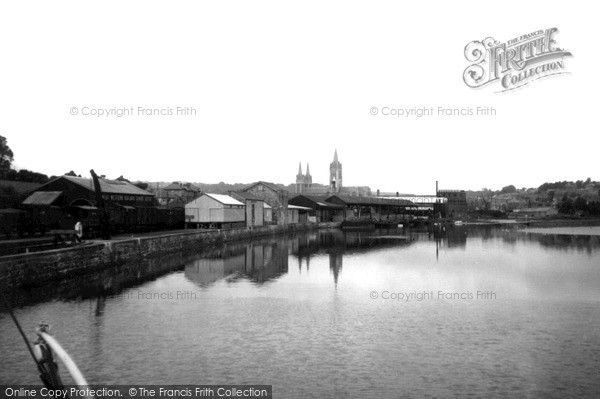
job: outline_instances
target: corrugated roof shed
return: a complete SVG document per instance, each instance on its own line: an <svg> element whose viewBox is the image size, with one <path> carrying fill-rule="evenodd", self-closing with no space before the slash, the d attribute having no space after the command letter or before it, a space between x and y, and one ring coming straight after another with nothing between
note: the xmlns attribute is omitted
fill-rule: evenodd
<svg viewBox="0 0 600 399"><path fill-rule="evenodd" d="M388 198L368 197L354 196L334 195L327 198L328 202L332 197L336 197L346 204L351 205L387 205L406 206L413 205L413 202L400 198L396 199L392 198Z"/></svg>
<svg viewBox="0 0 600 399"><path fill-rule="evenodd" d="M99 180L102 193L130 195L153 196L153 194L130 183L123 181L100 179ZM70 176L63 176L59 178L64 178L68 180L92 191L94 191L93 179Z"/></svg>
<svg viewBox="0 0 600 399"><path fill-rule="evenodd" d="M33 193L23 201L23 205L51 205L63 194L62 191L39 191Z"/></svg>
<svg viewBox="0 0 600 399"><path fill-rule="evenodd" d="M204 193L204 195L208 196L221 203L225 205L236 205L243 206L244 204L230 196L221 194Z"/></svg>
<svg viewBox="0 0 600 399"><path fill-rule="evenodd" d="M325 196L309 195L301 194L297 195L289 200L290 204L294 205L298 203L306 204L306 200L313 203L319 208L325 208L333 210L334 209L343 209L345 206L326 202L326 199L331 196ZM302 198L306 199L303 202Z"/></svg>
<svg viewBox="0 0 600 399"><path fill-rule="evenodd" d="M304 210L308 211L312 210L312 208L300 206L294 205L288 205L288 209Z"/></svg>

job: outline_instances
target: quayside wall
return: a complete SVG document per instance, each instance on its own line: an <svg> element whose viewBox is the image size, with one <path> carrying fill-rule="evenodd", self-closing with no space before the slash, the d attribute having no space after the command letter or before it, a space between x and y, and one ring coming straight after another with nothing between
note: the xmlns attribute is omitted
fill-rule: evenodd
<svg viewBox="0 0 600 399"><path fill-rule="evenodd" d="M93 241L74 247L0 257L0 289L34 287L112 268L128 263L179 252L199 251L204 248L225 243L263 237L276 236L310 230L328 228L338 228L341 223L311 223L310 224L279 226L274 225L255 227L251 229L245 228L213 230L191 230L174 232L157 235L144 236L104 241Z"/></svg>

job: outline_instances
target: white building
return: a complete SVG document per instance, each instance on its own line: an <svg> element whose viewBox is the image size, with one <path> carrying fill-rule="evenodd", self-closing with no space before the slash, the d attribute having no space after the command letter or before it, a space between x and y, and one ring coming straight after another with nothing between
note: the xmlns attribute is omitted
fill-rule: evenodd
<svg viewBox="0 0 600 399"><path fill-rule="evenodd" d="M245 207L243 203L227 195L206 193L202 193L204 194L185 205L185 215L188 226L199 228L220 228L245 227Z"/></svg>

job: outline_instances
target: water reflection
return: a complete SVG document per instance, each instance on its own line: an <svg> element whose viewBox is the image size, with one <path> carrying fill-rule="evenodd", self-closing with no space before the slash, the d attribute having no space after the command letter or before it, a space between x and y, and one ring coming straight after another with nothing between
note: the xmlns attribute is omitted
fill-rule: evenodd
<svg viewBox="0 0 600 399"><path fill-rule="evenodd" d="M199 286L204 288L226 277L230 282L240 278L247 278L256 283L264 283L270 280L275 279L288 271L288 244L284 239L280 238L275 240L232 244L216 249L211 249L204 252L185 266L185 277Z"/></svg>
<svg viewBox="0 0 600 399"><path fill-rule="evenodd" d="M317 231L290 236L229 244L214 248L208 248L200 253L178 253L163 257L150 258L130 263L50 284L15 288L3 288L5 295L15 307L19 307L52 300L76 301L91 298L97 298L96 312L99 317L103 312L105 298L175 271L183 270L186 278L198 286L205 288L222 279L234 281L244 278L259 285L279 278L287 273L291 256L301 272L305 269L309 272L312 258L327 255L334 284L338 284L344 261L344 257L389 248L406 248L418 244L431 244L428 250L435 252L435 260L440 261L440 254L467 250L467 244L474 245L496 242L508 247L536 244L549 251L574 252L594 256L600 249L600 236L541 234L530 234L520 228L489 226L438 226L430 229L385 229L369 232L333 230Z"/></svg>
<svg viewBox="0 0 600 399"><path fill-rule="evenodd" d="M90 382L120 384L136 383L209 384L273 383L279 397L385 397L420 396L533 397L592 395L600 391L596 376L600 347L600 279L598 238L532 235L513 229L456 226L437 230L380 230L373 232L320 231L209 248L200 253L178 254L127 265L45 287L33 287L21 304L40 302L17 310L17 315L29 333L41 319L49 322ZM0 368L0 383L38 383L22 340L7 316L0 312L0 349L5 367ZM478 290L495 292L494 300L438 300L437 292L475 294ZM193 299L140 299L136 293L163 293L193 290ZM411 295L410 300L383 300L383 291ZM431 298L419 300L416 294L432 292Z"/></svg>

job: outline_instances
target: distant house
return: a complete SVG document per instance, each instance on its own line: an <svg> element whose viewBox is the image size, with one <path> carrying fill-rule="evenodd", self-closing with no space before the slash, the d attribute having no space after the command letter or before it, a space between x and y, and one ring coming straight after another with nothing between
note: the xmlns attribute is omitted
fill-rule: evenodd
<svg viewBox="0 0 600 399"><path fill-rule="evenodd" d="M536 219L543 218L554 215L558 214L558 210L552 207L538 207L534 208L527 208L517 209L512 212L512 217L516 219Z"/></svg>
<svg viewBox="0 0 600 399"><path fill-rule="evenodd" d="M345 206L343 205L330 203L325 200L330 196L319 196L302 194L294 197L289 200L289 204L292 205L301 206L310 208L309 216L315 216L317 222L339 221L343 220Z"/></svg>
<svg viewBox="0 0 600 399"><path fill-rule="evenodd" d="M243 203L228 195L205 193L185 205L185 218L189 226L200 228L221 228L244 227L246 223L245 220L245 207Z"/></svg>
<svg viewBox="0 0 600 399"><path fill-rule="evenodd" d="M261 226L264 224L264 200L255 196L251 193L247 192L238 192L230 191L230 196L235 199L245 204L245 211L246 227Z"/></svg>
<svg viewBox="0 0 600 399"><path fill-rule="evenodd" d="M242 189L241 191L250 193L256 197L263 199L272 209L272 217L273 223L280 225L284 225L287 223L288 203L288 192L274 184L262 181L258 181Z"/></svg>
<svg viewBox="0 0 600 399"><path fill-rule="evenodd" d="M164 204L168 206L171 201L175 201L178 199L185 204L200 196L202 192L200 188L190 183L177 182L173 182L167 186L162 188L161 195L161 199Z"/></svg>

